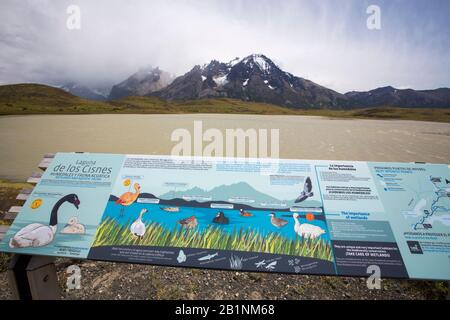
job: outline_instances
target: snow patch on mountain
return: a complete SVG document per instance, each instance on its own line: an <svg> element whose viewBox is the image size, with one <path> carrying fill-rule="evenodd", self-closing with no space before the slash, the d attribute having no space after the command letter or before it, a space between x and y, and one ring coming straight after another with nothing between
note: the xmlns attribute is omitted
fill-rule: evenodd
<svg viewBox="0 0 450 320"><path fill-rule="evenodd" d="M224 74L226 75L218 76L213 78L214 82L219 86L223 86L228 83L227 78L228 74Z"/></svg>

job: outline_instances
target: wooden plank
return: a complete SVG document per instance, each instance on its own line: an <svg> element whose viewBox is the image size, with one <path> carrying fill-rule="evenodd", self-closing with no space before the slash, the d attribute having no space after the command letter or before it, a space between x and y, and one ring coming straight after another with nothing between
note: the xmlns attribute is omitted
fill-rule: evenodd
<svg viewBox="0 0 450 320"><path fill-rule="evenodd" d="M45 171L53 160L54 157L44 157L41 161L38 166L39 168Z"/></svg>
<svg viewBox="0 0 450 320"><path fill-rule="evenodd" d="M22 208L22 206L12 206L8 211L8 213L16 213L16 214L20 212Z"/></svg>
<svg viewBox="0 0 450 320"><path fill-rule="evenodd" d="M8 225L0 225L0 241L2 241L6 233L10 226Z"/></svg>
<svg viewBox="0 0 450 320"><path fill-rule="evenodd" d="M44 158L54 158L56 154L54 153L46 153L45 155L44 153Z"/></svg>
<svg viewBox="0 0 450 320"><path fill-rule="evenodd" d="M1 218L2 220L6 220L10 221L14 220L17 216L17 213L13 213L7 212L6 213L5 212Z"/></svg>
<svg viewBox="0 0 450 320"><path fill-rule="evenodd" d="M20 211L22 208L22 206L12 206L9 210L8 212L4 213L4 214L2 218L4 220L14 220L17 216L17 215Z"/></svg>
<svg viewBox="0 0 450 320"><path fill-rule="evenodd" d="M23 200L21 201L27 200L27 199L32 192L33 190L33 188L25 188L20 191L21 192L17 195L16 199L19 200Z"/></svg>
<svg viewBox="0 0 450 320"><path fill-rule="evenodd" d="M43 174L39 172L35 172L27 179L27 183L36 184L41 180L42 175Z"/></svg>
<svg viewBox="0 0 450 320"><path fill-rule="evenodd" d="M46 170L50 164L53 160L55 156L55 154L51 153L46 153L43 158L39 164L38 167L43 170Z"/></svg>

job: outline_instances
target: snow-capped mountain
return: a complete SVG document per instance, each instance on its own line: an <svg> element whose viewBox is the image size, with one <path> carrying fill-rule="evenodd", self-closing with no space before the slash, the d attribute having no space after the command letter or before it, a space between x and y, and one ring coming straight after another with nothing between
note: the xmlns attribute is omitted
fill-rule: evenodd
<svg viewBox="0 0 450 320"><path fill-rule="evenodd" d="M76 96L87 99L103 101L107 99L107 90L104 88L93 89L83 85L78 84L74 82L69 82L61 86L59 86L59 88Z"/></svg>
<svg viewBox="0 0 450 320"><path fill-rule="evenodd" d="M220 62L215 60L204 66L196 66L186 74L177 78L165 88L153 94L166 99L186 100L203 98L224 97L239 99L247 101L264 102L291 107L324 108L337 108L346 104L348 99L344 95L305 79L293 75L280 69L272 60L261 54L254 54L242 59L237 58L227 63Z"/></svg>
<svg viewBox="0 0 450 320"><path fill-rule="evenodd" d="M213 60L209 63L202 66L197 65L185 74L176 78L169 73L158 68L145 68L140 70L121 83L113 86L98 86L94 88L71 82L59 87L72 94L84 98L95 100L114 100L129 96L156 96L169 100L191 100L207 98L232 98L246 101L261 102L296 108L326 108L335 109L385 107L385 106L419 108L450 108L450 88L427 90L398 89L388 86L364 92L360 91L353 91L342 94L282 70L270 59L262 54L253 54L242 59L236 58L226 63Z"/></svg>
<svg viewBox="0 0 450 320"><path fill-rule="evenodd" d="M142 69L137 72L124 81L112 87L109 97L110 100L118 99L122 98L126 96L143 96L162 89L171 83L174 77L169 73L162 70L157 67L155 68L150 67L148 68Z"/></svg>

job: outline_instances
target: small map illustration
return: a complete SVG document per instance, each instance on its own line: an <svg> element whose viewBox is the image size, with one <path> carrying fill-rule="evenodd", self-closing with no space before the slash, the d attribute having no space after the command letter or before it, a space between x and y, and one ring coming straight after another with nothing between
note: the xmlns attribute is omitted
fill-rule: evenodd
<svg viewBox="0 0 450 320"><path fill-rule="evenodd" d="M441 177L429 176L425 182L420 185L406 185L403 182L403 187L407 190L412 192L412 197L408 204L410 210L405 210L402 213L406 219L411 220L411 228L416 231L433 229L434 232L444 231L442 228L450 226L450 185L445 177Z"/></svg>

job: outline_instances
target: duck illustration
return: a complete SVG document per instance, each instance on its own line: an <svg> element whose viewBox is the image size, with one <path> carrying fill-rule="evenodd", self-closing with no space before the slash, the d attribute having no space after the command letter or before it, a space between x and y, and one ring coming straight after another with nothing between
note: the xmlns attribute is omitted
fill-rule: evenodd
<svg viewBox="0 0 450 320"><path fill-rule="evenodd" d="M241 216L245 217L249 217L253 216L253 214L247 211L242 210L244 209L239 209L240 213Z"/></svg>
<svg viewBox="0 0 450 320"><path fill-rule="evenodd" d="M178 223L182 225L182 227L184 227L188 229L192 229L198 226L198 222L195 216L191 216L191 217L186 218L178 221Z"/></svg>
<svg viewBox="0 0 450 320"><path fill-rule="evenodd" d="M322 235L326 233L326 231L320 227L310 224L305 223L301 224L298 220L299 216L300 217L298 213L294 213L293 216L295 223L294 227L294 231L300 236L305 239L315 239Z"/></svg>
<svg viewBox="0 0 450 320"><path fill-rule="evenodd" d="M229 224L229 220L222 211L218 212L218 213L213 220L214 223L223 224Z"/></svg>
<svg viewBox="0 0 450 320"><path fill-rule="evenodd" d="M314 194L312 191L312 183L310 177L308 177L305 179L304 188L300 195L296 198L295 203L297 203L301 202L305 200L309 197L313 196Z"/></svg>
<svg viewBox="0 0 450 320"><path fill-rule="evenodd" d="M78 210L80 201L76 194L70 194L65 196L58 200L52 209L50 217L49 225L38 223L33 223L26 226L20 230L10 239L9 246L12 248L39 247L45 246L53 241L55 235L57 230L58 218L58 211L63 203L68 202L74 205Z"/></svg>
<svg viewBox="0 0 450 320"><path fill-rule="evenodd" d="M138 238L143 238L143 235L144 237L146 231L146 227L142 220L143 215L148 211L148 210L144 208L144 209L141 210L139 216L132 224L130 228L131 233L135 236L140 237Z"/></svg>
<svg viewBox="0 0 450 320"><path fill-rule="evenodd" d="M134 187L135 191L134 193L129 191L123 194L117 199L115 203L121 205L122 205L121 212L120 210L120 215L123 216L125 206L128 206L135 202L139 195L141 190L140 189L140 185L136 182L133 187Z"/></svg>
<svg viewBox="0 0 450 320"><path fill-rule="evenodd" d="M277 218L275 214L273 212L269 214L272 225L278 228L281 228L285 226L289 222L286 220L281 218Z"/></svg>
<svg viewBox="0 0 450 320"><path fill-rule="evenodd" d="M63 234L85 234L85 227L83 224L79 223L77 217L74 216L69 219L67 224L65 226L61 232Z"/></svg>

